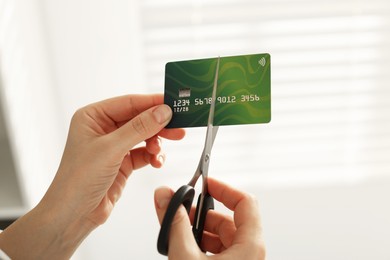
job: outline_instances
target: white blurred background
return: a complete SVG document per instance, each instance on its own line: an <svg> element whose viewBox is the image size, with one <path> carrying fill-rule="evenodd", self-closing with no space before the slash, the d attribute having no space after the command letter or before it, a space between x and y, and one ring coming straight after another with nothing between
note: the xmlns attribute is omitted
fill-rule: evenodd
<svg viewBox="0 0 390 260"><path fill-rule="evenodd" d="M264 125L221 127L216 140L209 175L256 195L260 202L268 260L303 260L390 259L390 202L390 17L390 2L386 0L170 0L0 0L0 103L4 118L0 139L2 147L10 147L15 169L6 165L11 161L3 152L0 168L0 218L18 217L37 203L49 185L59 164L71 116L76 109L89 103L121 94L163 92L164 66L167 61L267 52L271 54L272 70L272 122ZM190 179L196 167L204 140L205 128L189 129L183 142L164 141L167 158L165 166L159 170L148 167L133 174L121 199L108 222L90 235L75 254L73 259L165 259L157 253L156 244L159 228L153 205L153 191L157 186L168 185L175 189Z"/></svg>

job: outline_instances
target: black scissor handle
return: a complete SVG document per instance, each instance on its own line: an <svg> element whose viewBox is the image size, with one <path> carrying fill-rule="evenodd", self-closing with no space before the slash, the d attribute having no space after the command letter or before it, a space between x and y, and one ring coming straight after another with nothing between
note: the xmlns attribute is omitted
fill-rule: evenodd
<svg viewBox="0 0 390 260"><path fill-rule="evenodd" d="M200 248L201 248L201 244L207 213L210 209L214 209L214 201L212 197L207 193L204 198L202 209L200 212L198 228L196 227L196 223L193 223L193 228L192 230L196 241L199 247ZM194 221L198 218L200 208L199 206L201 198L201 193L198 198L197 204Z"/></svg>
<svg viewBox="0 0 390 260"><path fill-rule="evenodd" d="M158 252L163 255L168 255L168 249L169 235L172 223L175 215L181 204L186 208L188 214L190 211L193 200L195 192L194 188L188 185L184 185L178 189L173 196L169 204L161 225L161 227L158 238L157 245Z"/></svg>

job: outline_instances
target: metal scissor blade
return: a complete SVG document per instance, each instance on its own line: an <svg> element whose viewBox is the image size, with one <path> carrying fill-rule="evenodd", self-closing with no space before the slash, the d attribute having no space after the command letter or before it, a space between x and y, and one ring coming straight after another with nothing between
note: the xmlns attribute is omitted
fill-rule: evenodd
<svg viewBox="0 0 390 260"><path fill-rule="evenodd" d="M208 163L205 163L206 156L209 159L216 135L218 131L218 126L213 126L215 106L216 94L218 79L219 69L220 57L218 57L215 74L213 87L210 107L208 120L207 125L207 129L204 148L202 152L198 166L192 179L188 184L189 185L194 187L200 175L207 177L208 171ZM207 183L206 185L206 192L207 190ZM204 190L202 188L202 193ZM203 188L205 187L203 184Z"/></svg>
<svg viewBox="0 0 390 260"><path fill-rule="evenodd" d="M203 160L203 162L201 166L201 171L203 176L207 177L209 161L213 144L214 142L215 136L214 131L219 128L217 128L213 126L216 101L216 94L218 82L219 69L220 61L220 57L218 57L217 63L212 94L209 114L207 128L204 150L202 154Z"/></svg>
<svg viewBox="0 0 390 260"><path fill-rule="evenodd" d="M194 175L193 177L188 184L189 185L193 187L195 187L195 185L198 179L202 174L201 168L203 163L204 157L204 149L201 156L201 157ZM215 139L218 131L219 126L214 126L212 140L212 145L210 146L213 146L214 142Z"/></svg>
<svg viewBox="0 0 390 260"><path fill-rule="evenodd" d="M200 196L198 208L198 214L196 214L194 222L194 229L199 231L201 222L205 223L201 219L202 215L205 216L202 210L204 204L205 198L208 193L208 184L207 182L209 165L211 154L212 147L218 130L218 126L216 127L213 126L216 100L216 94L218 82L219 69L220 61L220 57L218 57L217 63L212 94L209 114L207 127L206 138L203 152L202 153L201 160L199 164L199 170L202 177L202 192Z"/></svg>

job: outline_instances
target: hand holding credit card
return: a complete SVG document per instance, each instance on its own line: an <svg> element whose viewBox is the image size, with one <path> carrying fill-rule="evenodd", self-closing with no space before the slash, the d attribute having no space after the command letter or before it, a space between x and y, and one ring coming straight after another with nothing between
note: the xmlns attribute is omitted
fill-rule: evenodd
<svg viewBox="0 0 390 260"><path fill-rule="evenodd" d="M253 54L239 56L221 57L217 82L218 86L216 96L216 102L214 118L214 126L227 125L269 123L271 119L270 67L270 54ZM173 117L167 128L177 128L206 126L208 118L215 73L218 58L209 58L205 59L171 62L167 63L165 70L165 84L164 103L170 106L173 112Z"/></svg>

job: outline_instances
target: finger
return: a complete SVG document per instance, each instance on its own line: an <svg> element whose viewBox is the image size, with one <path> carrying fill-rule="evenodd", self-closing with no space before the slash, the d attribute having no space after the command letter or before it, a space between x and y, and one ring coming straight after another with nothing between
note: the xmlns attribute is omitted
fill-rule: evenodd
<svg viewBox="0 0 390 260"><path fill-rule="evenodd" d="M191 256L197 259L196 256L199 256L200 251L194 238L189 218L185 209L183 206L180 206L175 216L171 225L170 233L169 238L169 248L168 252L169 258L181 259L185 259ZM159 221L161 224L169 203L173 195L173 191L169 188L165 187L160 187L155 192L155 206Z"/></svg>
<svg viewBox="0 0 390 260"><path fill-rule="evenodd" d="M208 180L208 186L210 194L213 197L217 200L221 202L228 208L234 212L234 220L237 230L234 239L233 243L237 242L260 241L261 239L261 224L260 220L259 211L256 199L252 196L233 188L214 179L210 178Z"/></svg>
<svg viewBox="0 0 390 260"><path fill-rule="evenodd" d="M166 211L169 203L174 193L175 192L171 189L167 187L161 187L157 189L156 188L154 195L154 199L155 207L158 219L160 224L161 224Z"/></svg>
<svg viewBox="0 0 390 260"><path fill-rule="evenodd" d="M210 209L207 213L202 241L202 249L215 254L221 252L225 249L231 246L236 228L233 220L230 216L224 215L218 212ZM195 216L195 207L192 207L189 215L192 223Z"/></svg>
<svg viewBox="0 0 390 260"><path fill-rule="evenodd" d="M163 94L153 94L151 95L128 95L116 97L101 101L90 105L91 107L95 107L98 111L112 120L116 122L120 122L127 121L133 118L139 114L139 113L157 105L163 104Z"/></svg>
<svg viewBox="0 0 390 260"><path fill-rule="evenodd" d="M160 136L166 139L173 140L180 140L183 138L184 138L186 131L185 133L185 129L179 128L173 128L168 129L164 128L157 134Z"/></svg>
<svg viewBox="0 0 390 260"><path fill-rule="evenodd" d="M225 215L213 210L209 210L207 213L206 218L204 229L204 232L202 240L202 249L208 252L214 253L218 253L231 246L234 236L236 229L234 222L231 216ZM191 209L189 214L192 226L195 216L196 208L193 206Z"/></svg>
<svg viewBox="0 0 390 260"><path fill-rule="evenodd" d="M233 238L236 231L236 228L233 220L230 216L222 214L213 210L209 210L206 217L205 229L208 233L216 235L226 249L232 245Z"/></svg>
<svg viewBox="0 0 390 260"><path fill-rule="evenodd" d="M204 232L202 240L202 248L204 251L216 254L220 253L226 249L226 248L223 244L219 236L216 235L208 232Z"/></svg>
<svg viewBox="0 0 390 260"><path fill-rule="evenodd" d="M151 155L151 158L150 163L152 167L157 168L161 168L163 165L165 161L166 156L164 155L166 154L160 153L156 155Z"/></svg>
<svg viewBox="0 0 390 260"><path fill-rule="evenodd" d="M172 111L169 106L165 105L158 105L160 106L153 107L141 113L132 119L124 125L115 131L110 134L110 137L114 143L117 143L119 148L129 150L137 144L145 140L150 138L155 135L159 132L167 125L170 120L172 116Z"/></svg>
<svg viewBox="0 0 390 260"><path fill-rule="evenodd" d="M153 155L149 153L145 147L140 147L129 151L129 152L124 158L122 163L120 169L126 178L126 179L129 177L133 170L136 170L144 167L150 164L152 167L157 168L161 168L165 161L165 154L160 153L162 154Z"/></svg>
<svg viewBox="0 0 390 260"><path fill-rule="evenodd" d="M125 187L128 176L127 174L122 171L119 171L114 181L111 185L107 192L107 197L111 202L111 206L114 206L121 196L122 193Z"/></svg>
<svg viewBox="0 0 390 260"><path fill-rule="evenodd" d="M125 175L128 178L132 171L135 170L139 169L149 164L152 159L152 155L147 151L145 147L139 147L128 152L128 153L124 158L121 165L120 169Z"/></svg>
<svg viewBox="0 0 390 260"><path fill-rule="evenodd" d="M151 154L156 154L160 153L161 149L161 142L162 144L161 138L160 138L156 135L146 140L146 147L147 151Z"/></svg>

